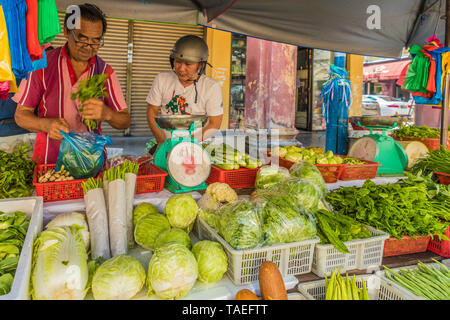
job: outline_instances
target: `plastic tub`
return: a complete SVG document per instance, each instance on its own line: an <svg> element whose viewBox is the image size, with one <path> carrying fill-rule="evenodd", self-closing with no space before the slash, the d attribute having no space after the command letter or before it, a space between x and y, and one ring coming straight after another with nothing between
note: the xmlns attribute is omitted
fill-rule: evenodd
<svg viewBox="0 0 450 320"><path fill-rule="evenodd" d="M27 197L25 198L17 198L0 200L0 211L7 213L17 211L21 211L27 214L31 218L20 255L11 290L8 294L0 296L0 300L30 300L29 287L32 263L33 246L38 234L42 231L43 225L43 201L42 197Z"/></svg>

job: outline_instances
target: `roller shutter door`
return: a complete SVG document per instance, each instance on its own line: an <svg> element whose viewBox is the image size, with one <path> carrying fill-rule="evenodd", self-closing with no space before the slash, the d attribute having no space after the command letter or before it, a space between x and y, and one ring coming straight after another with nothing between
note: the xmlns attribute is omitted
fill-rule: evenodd
<svg viewBox="0 0 450 320"><path fill-rule="evenodd" d="M185 25L169 24L152 22L134 21L133 32L133 54L131 94L132 114L131 134L134 136L150 136L151 132L148 126L146 114L147 108L146 98L151 87L153 79L159 72L170 70L169 54L174 44L179 37L189 34L193 34L203 38L204 36L204 27Z"/></svg>

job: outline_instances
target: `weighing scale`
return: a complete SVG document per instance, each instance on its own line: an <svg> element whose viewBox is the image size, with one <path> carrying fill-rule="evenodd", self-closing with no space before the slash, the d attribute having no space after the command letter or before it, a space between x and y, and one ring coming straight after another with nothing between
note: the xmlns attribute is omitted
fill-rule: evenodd
<svg viewBox="0 0 450 320"><path fill-rule="evenodd" d="M166 138L163 144L158 147L154 155L154 161L156 166L168 172L165 182L165 187L175 193L181 193L206 189L207 186L205 182L209 176L211 168L211 161L209 155L193 136L195 130L202 127L208 118L203 115L163 115L154 117L159 128L170 132L170 138Z"/></svg>
<svg viewBox="0 0 450 320"><path fill-rule="evenodd" d="M357 121L358 125L366 129L370 129L370 134L364 136L358 139L349 150L348 157L352 157L375 162L381 163L376 174L379 176L394 176L403 175L404 170L408 163L408 157L404 148L395 140L391 137L386 135L386 130L395 128L397 126L397 122L392 123L390 126L386 125L379 125L363 126L360 121ZM383 134L373 134L373 129L381 129Z"/></svg>

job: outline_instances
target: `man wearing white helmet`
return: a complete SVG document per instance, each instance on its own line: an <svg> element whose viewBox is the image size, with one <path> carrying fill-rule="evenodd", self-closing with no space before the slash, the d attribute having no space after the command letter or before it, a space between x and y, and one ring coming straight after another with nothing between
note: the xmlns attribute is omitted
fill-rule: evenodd
<svg viewBox="0 0 450 320"><path fill-rule="evenodd" d="M219 82L205 75L205 71L208 57L208 48L205 42L202 38L192 35L187 35L178 39L170 53L170 62L172 67L172 71L161 72L155 78L146 100L148 104L147 113L147 118L149 125L158 145L164 142L165 139L170 137L170 133L165 130L160 129L156 124L154 117L159 114L164 115L181 114L208 115L208 122L201 130L197 130L194 135L200 142L214 134L220 127L223 115L222 90Z"/></svg>

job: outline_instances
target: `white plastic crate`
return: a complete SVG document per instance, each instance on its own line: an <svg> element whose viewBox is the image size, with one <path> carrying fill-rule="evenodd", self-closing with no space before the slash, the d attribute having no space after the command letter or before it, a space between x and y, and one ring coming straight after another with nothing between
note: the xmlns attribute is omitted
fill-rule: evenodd
<svg viewBox="0 0 450 320"><path fill-rule="evenodd" d="M0 300L26 300L30 299L29 288L32 261L33 245L38 234L42 231L43 225L43 197L27 197L23 198L6 199L0 200L0 210L6 213L18 211L21 211L27 214L31 218L26 235L15 274L11 290L8 294L0 296Z"/></svg>
<svg viewBox="0 0 450 320"><path fill-rule="evenodd" d="M374 275L359 275L355 277L357 288L362 288L362 281L364 281L368 290L369 300L422 300L402 288L393 285L381 277ZM319 280L310 282L300 283L297 287L298 291L308 300L325 300L325 280Z"/></svg>
<svg viewBox="0 0 450 320"><path fill-rule="evenodd" d="M235 250L211 227L205 221L198 217L196 223L195 229L200 240L209 240L218 241L223 246L228 258L228 268L227 273L229 277L235 285L240 285L250 283L258 280L259 267L265 261L272 261L277 265L283 277L290 275L297 275L311 272L312 261L315 244L321 240L317 237L309 240L284 244L268 246L246 250Z"/></svg>
<svg viewBox="0 0 450 320"><path fill-rule="evenodd" d="M314 252L312 267L312 272L320 277L329 276L333 270L342 268L341 273L345 273L349 270L357 269L362 270L366 270L374 269L380 266L383 258L384 243L390 237L387 233L368 226L365 227L372 233L373 237L364 239L357 239L345 242L344 242L350 252L348 253L343 253L339 251L331 244L316 244Z"/></svg>
<svg viewBox="0 0 450 320"><path fill-rule="evenodd" d="M376 275L394 287L403 290L407 292L411 295L414 296L414 299L419 300L429 300L423 297L419 296L418 296L411 292L407 289L403 287L386 277L385 272L384 270L380 270L375 273L375 275ZM417 263L416 265L404 266L396 268L389 268L393 271L398 272L402 269L413 269L417 267ZM439 270L442 269L440 265L436 263L424 263L427 267L433 266ZM448 268L450 268L450 260L442 260L444 261L439 261L443 264Z"/></svg>

